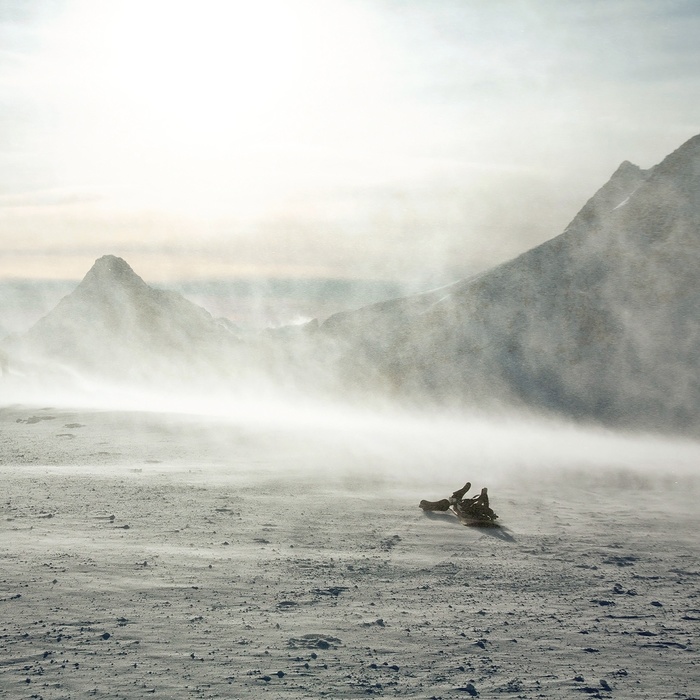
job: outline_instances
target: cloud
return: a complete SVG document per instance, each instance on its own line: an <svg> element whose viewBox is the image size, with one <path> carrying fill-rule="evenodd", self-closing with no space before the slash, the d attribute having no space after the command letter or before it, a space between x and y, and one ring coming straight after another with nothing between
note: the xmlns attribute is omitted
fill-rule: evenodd
<svg viewBox="0 0 700 700"><path fill-rule="evenodd" d="M517 2L465 3L457 0L368 2L285 0L188 4L156 1L108 3L68 0L64 3L36 3L31 14L5 2L0 31L10 52L0 53L3 122L0 131L0 242L8 251L16 244L54 256L82 247L103 252L163 253L181 260L209 260L213 269L248 270L254 265L310 273L437 279L485 268L559 233L588 198L626 158L648 168L700 128L696 109L698 94L697 4L682 2Z"/></svg>
<svg viewBox="0 0 700 700"><path fill-rule="evenodd" d="M101 196L94 192L90 192L59 189L42 190L9 194L0 194L0 208L28 208L59 207L100 201Z"/></svg>

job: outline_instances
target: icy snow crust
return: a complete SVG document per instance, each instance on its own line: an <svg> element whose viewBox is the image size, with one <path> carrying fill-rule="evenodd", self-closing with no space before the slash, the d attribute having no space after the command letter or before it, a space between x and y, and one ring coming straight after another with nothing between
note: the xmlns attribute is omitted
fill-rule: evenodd
<svg viewBox="0 0 700 700"><path fill-rule="evenodd" d="M362 421L340 410L334 420L293 424L139 412L75 411L17 406L0 410L1 548L0 696L54 700L70 697L258 698L459 697L570 698L584 693L590 697L695 698L700 581L697 555L699 446L695 443L633 437L525 421L443 420L383 415ZM466 480L489 488L503 531L466 529L448 514L429 517L418 508L419 499L445 497Z"/></svg>

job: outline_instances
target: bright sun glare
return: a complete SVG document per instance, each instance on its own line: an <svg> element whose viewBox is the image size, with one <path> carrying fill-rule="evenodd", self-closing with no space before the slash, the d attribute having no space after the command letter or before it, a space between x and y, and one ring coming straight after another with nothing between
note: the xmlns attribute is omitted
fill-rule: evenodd
<svg viewBox="0 0 700 700"><path fill-rule="evenodd" d="M378 55L380 43L362 6L337 0L322 3L305 0L272 0L186 3L150 0L98 3L76 0L52 31L38 72L49 84L62 129L54 159L65 180L77 187L103 187L120 205L218 216L234 208L237 216L253 215L295 196L307 186L322 186L333 170L328 161L348 160L354 144L367 138L385 88Z"/></svg>

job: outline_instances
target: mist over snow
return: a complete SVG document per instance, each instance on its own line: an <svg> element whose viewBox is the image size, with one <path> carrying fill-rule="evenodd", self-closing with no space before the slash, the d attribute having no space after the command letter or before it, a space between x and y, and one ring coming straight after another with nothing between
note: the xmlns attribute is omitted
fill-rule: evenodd
<svg viewBox="0 0 700 700"><path fill-rule="evenodd" d="M624 162L559 236L490 271L439 290L330 317L321 327L321 334L332 340L340 372L357 385L370 377L399 395L428 396L442 403L485 405L506 403L613 425L698 432L700 425L700 284L697 273L700 262L700 135L687 142L658 165L646 172Z"/></svg>
<svg viewBox="0 0 700 700"><path fill-rule="evenodd" d="M326 320L261 330L243 329L225 318L216 318L178 293L149 287L123 259L108 254L98 259L81 283L25 333L9 337L3 342L3 400L21 401L48 391L68 397L77 386L84 397L129 396L144 390L171 398L189 396L193 405L206 400L222 405L284 397L290 404L292 422L296 402L310 400L377 409L393 404L420 410L482 411L496 415L539 415L608 426L699 435L700 427L700 287L697 274L700 258L700 135L688 141L658 165L645 171L625 161L559 236L487 272L440 289L337 313Z"/></svg>
<svg viewBox="0 0 700 700"><path fill-rule="evenodd" d="M417 0L145 0L0 0L0 617L0 698L164 699L457 698L697 700L700 605L700 134L700 4L686 0L601 2Z"/></svg>
<svg viewBox="0 0 700 700"><path fill-rule="evenodd" d="M207 370L214 364L221 375L234 371L234 365L227 356L237 344L233 324L214 320L208 312L174 292L155 289L149 286L120 258L108 255L98 259L77 288L61 300L57 306L22 335L10 340L9 345L21 368L26 366L30 375L46 369L89 377L102 377L126 385L157 379L179 383L205 378Z"/></svg>

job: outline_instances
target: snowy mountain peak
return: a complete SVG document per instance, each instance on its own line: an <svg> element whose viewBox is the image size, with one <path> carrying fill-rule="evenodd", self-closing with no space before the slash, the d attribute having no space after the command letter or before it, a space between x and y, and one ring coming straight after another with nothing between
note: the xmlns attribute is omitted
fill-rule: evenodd
<svg viewBox="0 0 700 700"><path fill-rule="evenodd" d="M572 232L590 231L600 226L609 214L626 206L634 195L647 202L642 205L645 209L657 205L675 210L676 214L683 210L683 215L698 219L700 215L700 133L687 141L652 168L645 170L626 160L621 163L608 182L595 193L565 230Z"/></svg>
<svg viewBox="0 0 700 700"><path fill-rule="evenodd" d="M146 286L145 282L137 275L125 260L113 255L104 255L96 260L92 267L88 272L83 280L82 284L86 285L98 284L105 287L114 286Z"/></svg>
<svg viewBox="0 0 700 700"><path fill-rule="evenodd" d="M641 168L627 160L624 160L620 165L614 173L612 177L613 178L634 176L644 172Z"/></svg>
<svg viewBox="0 0 700 700"><path fill-rule="evenodd" d="M650 176L653 170L643 170L636 165L628 161L623 161L605 185L601 187L579 212L566 229L567 231L582 230L588 230L598 225L607 214L625 204L634 193Z"/></svg>
<svg viewBox="0 0 700 700"><path fill-rule="evenodd" d="M655 180L668 182L686 191L695 190L693 200L698 203L697 185L700 180L700 134L691 138L668 156L650 171Z"/></svg>
<svg viewBox="0 0 700 700"><path fill-rule="evenodd" d="M437 402L469 403L482 407L503 402L611 425L700 434L700 276L700 136L694 137L648 171L625 161L583 207L564 233L483 274L452 285L451 291L388 302L329 318L320 329L331 338L339 372L354 386L380 384L418 400L433 396Z"/></svg>
<svg viewBox="0 0 700 700"><path fill-rule="evenodd" d="M218 363L225 365L237 341L231 331L215 321L207 311L174 292L151 288L124 260L113 255L105 255L97 260L75 290L61 300L55 308L33 326L18 342L18 355L60 362L84 372L140 380L169 374L181 378L189 373L208 372Z"/></svg>
<svg viewBox="0 0 700 700"><path fill-rule="evenodd" d="M92 269L94 271L105 271L114 274L120 274L129 273L134 274L132 269L124 259L113 255L104 255L96 260Z"/></svg>

